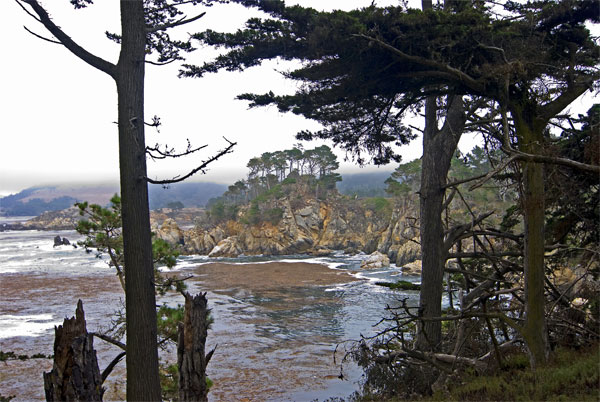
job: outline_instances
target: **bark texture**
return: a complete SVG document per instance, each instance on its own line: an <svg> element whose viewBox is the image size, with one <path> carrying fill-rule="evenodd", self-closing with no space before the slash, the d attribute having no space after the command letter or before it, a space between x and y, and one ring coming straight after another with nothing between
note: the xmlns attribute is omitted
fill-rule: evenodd
<svg viewBox="0 0 600 402"><path fill-rule="evenodd" d="M158 368L156 305L147 183L144 125L144 88L146 31L143 0L121 0L122 43L115 80L117 85L118 102L119 152L125 277L127 342L126 362L127 366L127 400L156 401L161 400L160 382Z"/></svg>
<svg viewBox="0 0 600 402"><path fill-rule="evenodd" d="M205 348L208 329L210 325L210 311L207 307L207 303L206 293L193 296L185 292L185 311L184 322L179 324L178 345L179 391L179 397L180 401L207 401L208 390L209 391L206 374L206 368L214 352L214 349L205 355Z"/></svg>
<svg viewBox="0 0 600 402"><path fill-rule="evenodd" d="M78 300L75 317L65 319L62 326L55 327L54 359L53 368L50 372L43 373L46 401L101 401L104 390L102 386L102 379L98 365L96 354L93 345L93 336L87 332L82 300Z"/></svg>
<svg viewBox="0 0 600 402"><path fill-rule="evenodd" d="M545 214L544 199L544 174L543 164L527 161L522 164L523 170L523 188L522 201L525 229L524 261L526 311L526 318L522 333L528 349L532 368L545 364L549 354L549 344L545 316L544 280L545 276L544 253L545 240L544 235ZM543 132L546 126L546 121L537 121L532 117L537 115L534 110L529 110L526 105L519 107L514 106L511 111L515 122L517 136L521 150L531 154L540 154L544 143Z"/></svg>
<svg viewBox="0 0 600 402"><path fill-rule="evenodd" d="M448 171L465 123L464 103L461 97L455 96L449 99L446 118L442 128L438 130L436 98L429 98L426 102L426 122L423 138L423 149L420 196L420 222L422 265L421 288L419 303L419 313L424 318L440 317L443 288L443 277L447 251L444 247L444 228L442 222L442 211ZM441 321L425 321L418 324L417 341L417 348L421 350L437 350L441 342Z"/></svg>

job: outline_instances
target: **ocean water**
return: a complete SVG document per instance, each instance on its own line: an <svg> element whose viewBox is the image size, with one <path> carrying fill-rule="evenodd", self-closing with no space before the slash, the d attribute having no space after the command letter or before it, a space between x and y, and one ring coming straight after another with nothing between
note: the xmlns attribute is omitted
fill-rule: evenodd
<svg viewBox="0 0 600 402"><path fill-rule="evenodd" d="M190 281L190 292L207 291L209 302L215 322L209 332L209 347L218 347L209 367L209 376L216 383L209 396L212 401L259 400L311 401L331 397L347 397L360 386L361 370L348 361L340 366L344 349L363 336L372 336L381 328L374 327L385 314L385 306L399 304L399 300L407 297L416 304L417 292L391 290L377 285L376 281L394 281L400 279L417 282L419 277L403 276L400 268L394 266L372 271L360 270L360 264L366 256L339 254L327 257L312 257L301 255L271 257L261 256L210 259L205 256L181 256L174 270L184 275L194 275L202 265L214 262L231 263L243 269L244 265L301 262L321 264L331 270L347 273L359 280L324 286L302 286L256 289L246 289L242 286L216 288L199 281ZM108 266L106 258L72 246L53 247L53 236L67 237L74 244L81 237L74 231L10 231L0 233L0 350L31 354L37 353L51 354L55 327L67 316L73 316L77 299L83 300L89 331L103 330L122 303L123 294L113 269ZM11 362L10 374L0 376L0 394L17 396L17 400L43 399L42 370L48 370L52 363L46 361L39 364ZM97 343L101 370L117 352L109 347ZM109 385L108 396L119 399L123 381L118 379ZM159 303L175 304L183 302L180 295L166 295ZM167 351L163 357L166 361L174 356ZM344 380L338 379L341 369L344 373ZM334 362L336 346L338 351Z"/></svg>

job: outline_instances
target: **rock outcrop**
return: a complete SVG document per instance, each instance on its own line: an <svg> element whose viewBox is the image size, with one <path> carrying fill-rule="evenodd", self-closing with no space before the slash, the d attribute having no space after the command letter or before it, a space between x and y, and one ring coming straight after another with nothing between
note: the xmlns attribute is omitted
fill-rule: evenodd
<svg viewBox="0 0 600 402"><path fill-rule="evenodd" d="M416 214L410 205L403 210L399 208L393 212L391 218L384 219L358 202L341 198L324 201L309 199L295 209L288 198L278 199L276 205L282 212L280 221L276 224L266 222L258 225L252 225L231 221L212 228L198 225L191 229L183 231L183 252L207 255L214 257L235 257L241 254L250 255L280 255L306 253L317 255L329 255L335 250L342 250L352 253L363 252L385 257L380 262L381 266L389 265L390 261L400 265L413 261L419 257L420 251L418 242L412 240L419 236L411 216ZM167 224L170 233L176 233L173 221ZM174 244L182 241L174 238L168 241Z"/></svg>
<svg viewBox="0 0 600 402"><path fill-rule="evenodd" d="M184 245L184 236L183 232L179 227L175 221L175 220L171 218L167 218L162 224L155 232L157 237L166 241L171 244L178 245Z"/></svg>
<svg viewBox="0 0 600 402"><path fill-rule="evenodd" d="M361 268L366 269L374 269L386 267L390 266L390 260L388 256L379 252L380 251L376 251L369 255L361 264Z"/></svg>

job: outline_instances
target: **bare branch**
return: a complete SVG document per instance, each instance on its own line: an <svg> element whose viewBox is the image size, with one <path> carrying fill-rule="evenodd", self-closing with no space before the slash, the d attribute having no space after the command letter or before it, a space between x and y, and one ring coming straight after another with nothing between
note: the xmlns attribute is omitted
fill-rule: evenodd
<svg viewBox="0 0 600 402"><path fill-rule="evenodd" d="M577 82L572 83L565 92L551 102L543 106L542 107L542 114L547 121L559 113L585 92L593 87L593 81L599 78L597 71L594 76L589 76L584 78Z"/></svg>
<svg viewBox="0 0 600 402"><path fill-rule="evenodd" d="M19 6L20 7L29 15L34 19L39 22L42 23L42 21L35 15L28 10L27 9L26 7L22 5L20 0L15 0L15 1Z"/></svg>
<svg viewBox="0 0 600 402"><path fill-rule="evenodd" d="M447 259L464 258L469 258L492 257L519 257L523 255L523 253L519 251L508 251L504 252L491 253L475 252L462 252L452 253L448 254Z"/></svg>
<svg viewBox="0 0 600 402"><path fill-rule="evenodd" d="M92 335L107 342L112 344L122 349L122 350L126 350L126 345L123 343L107 335L99 333L93 332L90 334Z"/></svg>
<svg viewBox="0 0 600 402"><path fill-rule="evenodd" d="M186 156L194 153L207 147L209 145L203 145L197 148L193 149L191 148L191 144L188 138L188 145L186 151L179 153L175 153L174 147L169 149L167 145L164 146L164 150L160 150L158 143L153 147L146 147L146 153L154 160L158 159L175 158Z"/></svg>
<svg viewBox="0 0 600 402"><path fill-rule="evenodd" d="M102 384L111 373L116 365L117 364L121 361L124 356L125 358L126 352L124 351L117 355L105 369L102 373L101 377L102 379Z"/></svg>
<svg viewBox="0 0 600 402"><path fill-rule="evenodd" d="M471 191L481 186L486 182L490 180L493 176L497 174L506 168L510 163L515 161L518 158L514 155L513 154L510 158L506 159L499 164L496 169L493 170L489 172L480 180L479 180L468 189Z"/></svg>
<svg viewBox="0 0 600 402"><path fill-rule="evenodd" d="M159 63L161 62L154 62L149 60L145 60L145 64L146 63L157 66L162 66L167 65L177 60L178 59L172 59L170 60L165 62Z"/></svg>
<svg viewBox="0 0 600 402"><path fill-rule="evenodd" d="M114 78L116 74L116 66L113 64L89 52L75 42L58 27L52 20L44 8L35 0L20 0L24 3L28 4L39 18L38 21L44 25L48 31L70 51L79 58L88 64L106 73Z"/></svg>
<svg viewBox="0 0 600 402"><path fill-rule="evenodd" d="M152 184L157 184L164 185L171 184L183 181L190 177L198 172L206 173L203 171L209 164L217 160L224 155L232 152L231 149L238 143L233 143L225 138L225 139L229 144L226 148L222 150L217 154L207 160L202 162L202 164L185 175L183 176L177 176L172 179L166 180L156 180L145 177L143 179Z"/></svg>
<svg viewBox="0 0 600 402"><path fill-rule="evenodd" d="M444 243L444 250L449 250L453 243L465 232L474 227L487 218L493 214L493 211L478 216L474 218L471 222L460 225L455 226L446 231Z"/></svg>
<svg viewBox="0 0 600 402"><path fill-rule="evenodd" d="M597 174L600 174L600 165L591 165L564 158L546 156L540 155L528 154L511 148L509 149L503 149L503 150L510 154L512 154L511 159L515 159L527 161L532 162L542 163L555 164L566 166L576 169L585 171Z"/></svg>
<svg viewBox="0 0 600 402"><path fill-rule="evenodd" d="M60 41L58 41L44 37L32 31L25 26L22 27L29 33L38 38L48 42L56 44L63 45Z"/></svg>
<svg viewBox="0 0 600 402"><path fill-rule="evenodd" d="M204 12L194 17L187 19L184 17L172 23L167 24L159 25L155 27L147 27L146 30L147 33L152 33L183 25L190 23L199 19L203 17L206 13L207 12Z"/></svg>
<svg viewBox="0 0 600 402"><path fill-rule="evenodd" d="M452 181L442 186L443 190L444 189L457 186L461 184L462 184L477 180L487 176L488 172L480 175L460 180Z"/></svg>

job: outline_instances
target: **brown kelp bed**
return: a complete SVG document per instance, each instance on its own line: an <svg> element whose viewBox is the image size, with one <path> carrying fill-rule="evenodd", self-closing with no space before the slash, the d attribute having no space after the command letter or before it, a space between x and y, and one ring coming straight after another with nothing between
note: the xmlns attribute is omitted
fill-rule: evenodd
<svg viewBox="0 0 600 402"><path fill-rule="evenodd" d="M195 275L188 282L190 292L207 291L215 322L209 333L209 347L218 347L207 371L214 384L209 396L212 401L236 401L293 400L294 393L310 390L333 390L338 382L342 388L348 386L337 379L340 368L333 363L333 351L337 343L344 341L344 333L339 323L335 324L347 301L325 290L330 286L357 281L345 271L333 270L319 264L299 262L271 262L246 264L210 263L177 272L180 276ZM65 316L73 316L77 299L82 299L90 332L107 327L114 312L119 308L123 294L117 278L108 272L102 275L74 276L11 273L2 275L0 283L1 315L51 315L50 324L61 322ZM42 372L51 369L51 359L31 359L26 360L9 360L1 363L0 392L3 396L15 395L17 400L43 400ZM18 336L2 339L1 350L30 355L52 353L53 330L49 327L40 337ZM106 385L105 400L124 399L124 364L120 363ZM114 347L96 339L101 370L119 352ZM180 295L168 295L160 299L160 303L174 304L183 302ZM172 352L162 351L162 361L175 361Z"/></svg>

